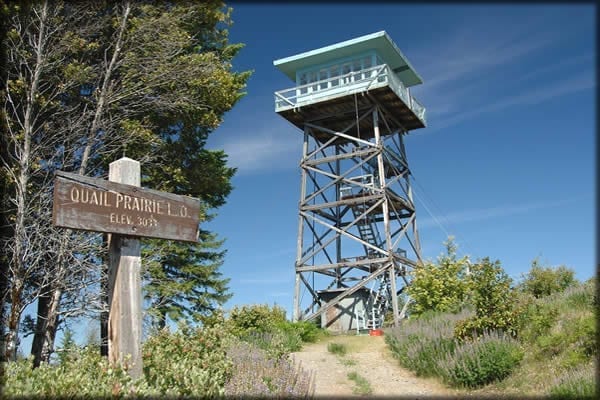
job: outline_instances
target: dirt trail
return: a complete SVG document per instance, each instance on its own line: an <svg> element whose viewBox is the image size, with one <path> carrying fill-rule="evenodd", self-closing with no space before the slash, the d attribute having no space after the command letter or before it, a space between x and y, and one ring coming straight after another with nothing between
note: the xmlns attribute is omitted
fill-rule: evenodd
<svg viewBox="0 0 600 400"><path fill-rule="evenodd" d="M372 390L371 394L364 397L390 397L408 399L422 399L433 396L438 397L447 397L458 394L451 389L446 388L434 380L418 378L411 372L399 366L398 362L392 356L382 336L332 336L318 343L305 345L301 352L292 353L292 358L306 370L313 372L315 377L315 394L317 398L326 396L342 398L349 397L362 397L352 391L357 387L356 383L348 378L348 373L355 372L367 380ZM347 354L343 356L336 355L328 351L327 347L330 342L344 344L348 350Z"/></svg>

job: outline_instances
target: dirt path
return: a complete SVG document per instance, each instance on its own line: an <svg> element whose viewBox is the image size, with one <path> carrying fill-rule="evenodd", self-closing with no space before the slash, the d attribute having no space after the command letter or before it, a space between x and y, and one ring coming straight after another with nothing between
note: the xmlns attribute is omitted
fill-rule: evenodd
<svg viewBox="0 0 600 400"><path fill-rule="evenodd" d="M354 392L358 384L348 378L348 373L355 372L367 380L372 391L367 397L390 397L406 399L421 399L433 396L438 397L442 396L446 397L458 394L451 389L446 388L434 380L418 378L411 372L402 368L392 356L384 341L383 336L332 336L318 343L305 345L301 352L292 353L292 358L305 369L313 372L315 377L315 397L362 397ZM344 356L336 355L328 351L327 347L330 342L344 344L348 351Z"/></svg>

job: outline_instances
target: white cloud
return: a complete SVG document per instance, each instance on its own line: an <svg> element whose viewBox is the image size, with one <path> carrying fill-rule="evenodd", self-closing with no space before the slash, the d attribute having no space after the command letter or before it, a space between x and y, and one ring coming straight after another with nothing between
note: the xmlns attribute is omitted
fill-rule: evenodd
<svg viewBox="0 0 600 400"><path fill-rule="evenodd" d="M220 145L228 156L230 165L238 168L238 175L248 173L263 172L268 169L278 169L284 167L296 167L300 160L302 145L302 136L299 131L290 126L282 129L271 130L267 130L260 132L243 132L243 136L239 135L230 139Z"/></svg>
<svg viewBox="0 0 600 400"><path fill-rule="evenodd" d="M462 211L451 213L445 216L438 216L436 221L435 217L423 218L418 219L418 225L419 229L423 229L436 226L440 223L444 225L478 221L522 213L533 211L543 208L549 208L563 206L576 201L575 197L570 199L564 199L549 201L534 202L514 205L506 205L481 209L475 209Z"/></svg>
<svg viewBox="0 0 600 400"><path fill-rule="evenodd" d="M506 96L497 101L486 104L478 107L474 107L453 116L439 119L437 123L430 128L427 132L428 133L450 126L462 121L467 120L485 113L500 111L506 108L523 105L533 105L542 103L553 99L582 91L593 89L596 85L594 77L591 73L582 73L581 75L561 81L552 81L547 85L535 88L528 87L527 91L516 94L512 96Z"/></svg>
<svg viewBox="0 0 600 400"><path fill-rule="evenodd" d="M553 98L593 88L595 84L592 71L593 57L589 53L573 54L564 54L564 46L576 39L582 29L589 29L585 24L579 29L566 32L552 28L559 22L556 10L541 9L534 19L508 20L506 16L500 15L491 19L486 16L493 12L491 7L480 19L474 19L469 25L463 25L440 40L428 46L424 46L416 58L421 62L415 63L424 78L424 84L411 89L415 96L426 105L431 126L423 133L427 134L482 114L524 104L537 104ZM562 58L547 57L548 63L540 66L539 59L550 51L556 52L561 49ZM531 80L539 79L542 74L549 78L541 83L531 91ZM505 94L509 84L515 90L514 96ZM522 92L523 87L530 91Z"/></svg>

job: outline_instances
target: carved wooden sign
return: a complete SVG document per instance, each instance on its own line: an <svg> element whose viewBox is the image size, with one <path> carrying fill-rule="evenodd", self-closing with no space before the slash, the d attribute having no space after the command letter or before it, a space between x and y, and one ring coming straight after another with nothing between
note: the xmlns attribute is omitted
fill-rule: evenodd
<svg viewBox="0 0 600 400"><path fill-rule="evenodd" d="M148 237L196 242L198 238L198 229L200 205L199 201L193 198L84 176L65 172L57 172L54 187L53 222L56 226L75 229Z"/></svg>

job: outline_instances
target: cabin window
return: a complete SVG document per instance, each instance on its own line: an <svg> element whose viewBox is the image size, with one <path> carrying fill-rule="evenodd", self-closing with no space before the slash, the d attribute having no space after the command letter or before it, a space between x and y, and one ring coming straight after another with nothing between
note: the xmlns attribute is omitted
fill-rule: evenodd
<svg viewBox="0 0 600 400"><path fill-rule="evenodd" d="M363 69L368 69L372 67L372 63L371 56L366 56L368 57L364 57L362 60ZM368 71L363 73L363 78L368 78L371 76L372 72L373 71Z"/></svg>
<svg viewBox="0 0 600 400"><path fill-rule="evenodd" d="M301 73L299 79L299 85L302 86L307 84L307 74L305 73ZM301 87L300 90L300 94L306 94L307 92L307 88L305 87Z"/></svg>
<svg viewBox="0 0 600 400"><path fill-rule="evenodd" d="M312 71L314 72L310 72L308 82L311 83L315 83L315 84L311 86L311 90L312 92L316 92L318 90L318 86L316 83L318 81L317 76L318 76L316 71Z"/></svg>
<svg viewBox="0 0 600 400"><path fill-rule="evenodd" d="M328 71L325 69L323 69L319 71L319 79L320 81L324 81L328 79ZM320 85L320 89L322 90L327 89L328 83L329 82L321 82Z"/></svg>
<svg viewBox="0 0 600 400"><path fill-rule="evenodd" d="M340 70L338 65L337 65L330 67L330 78L335 78L339 76L340 74ZM331 85L332 87L340 85L339 84L339 79L332 79L331 81Z"/></svg>
<svg viewBox="0 0 600 400"><path fill-rule="evenodd" d="M347 63L342 65L342 72L341 72L343 76L343 83L346 84L350 82L351 76L349 75L351 71L351 64L349 63Z"/></svg>
<svg viewBox="0 0 600 400"><path fill-rule="evenodd" d="M353 81L356 81L354 82L361 80L361 74L360 72L362 68L361 67L361 61L362 60L358 59L354 61L352 65L352 70L357 73L353 74Z"/></svg>

